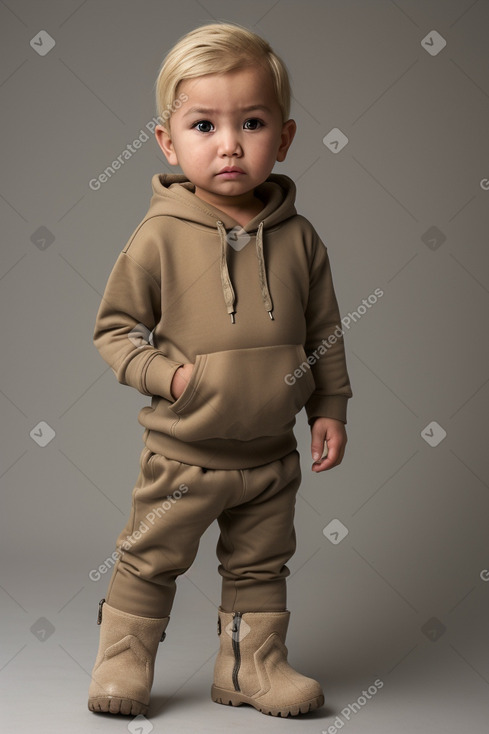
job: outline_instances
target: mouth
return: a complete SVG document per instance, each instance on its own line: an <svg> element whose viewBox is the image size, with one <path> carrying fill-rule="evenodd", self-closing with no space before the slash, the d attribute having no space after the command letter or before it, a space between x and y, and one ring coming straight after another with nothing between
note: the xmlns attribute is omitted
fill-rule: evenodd
<svg viewBox="0 0 489 734"><path fill-rule="evenodd" d="M222 169L221 170L217 175L225 177L230 177L228 178L236 177L245 173L243 170L238 167L226 167Z"/></svg>

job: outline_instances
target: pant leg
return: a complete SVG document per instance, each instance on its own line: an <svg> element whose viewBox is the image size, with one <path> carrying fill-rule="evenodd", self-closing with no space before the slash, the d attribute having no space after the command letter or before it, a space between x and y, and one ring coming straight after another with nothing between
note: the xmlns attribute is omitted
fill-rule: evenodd
<svg viewBox="0 0 489 734"><path fill-rule="evenodd" d="M187 570L194 561L202 534L223 510L227 502L235 503L242 494L242 477L240 471L214 471L168 459L144 448L141 455L139 476L133 492L131 513L128 523L117 539L118 559L114 568L106 599L111 606L134 615L162 618L170 614L176 590L176 577Z"/></svg>
<svg viewBox="0 0 489 734"><path fill-rule="evenodd" d="M301 482L300 458L296 450L281 459L262 466L242 471L245 486L241 503L225 509L218 519L221 532L217 547L217 554L220 561L219 572L222 577L222 607L224 611L282 611L286 609L286 578L290 572L285 564L294 554L296 547L294 520L296 494Z"/></svg>

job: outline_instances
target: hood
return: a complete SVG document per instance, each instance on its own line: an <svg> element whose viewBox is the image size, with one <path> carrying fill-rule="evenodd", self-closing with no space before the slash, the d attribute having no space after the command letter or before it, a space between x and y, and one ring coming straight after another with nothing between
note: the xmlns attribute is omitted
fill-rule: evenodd
<svg viewBox="0 0 489 734"><path fill-rule="evenodd" d="M264 204L263 209L243 228L229 215L195 196L195 186L184 175L155 174L152 180L153 193L147 217L166 215L197 224L215 231L220 240L220 272L224 301L232 323L235 323L235 292L230 278L227 261L228 248L242 249L235 245L243 235L255 236L256 252L261 294L265 309L273 321L273 302L269 291L264 248L264 230L272 228L296 215L295 202L296 189L294 183L288 176L281 174L271 174L264 183L255 188L255 194Z"/></svg>

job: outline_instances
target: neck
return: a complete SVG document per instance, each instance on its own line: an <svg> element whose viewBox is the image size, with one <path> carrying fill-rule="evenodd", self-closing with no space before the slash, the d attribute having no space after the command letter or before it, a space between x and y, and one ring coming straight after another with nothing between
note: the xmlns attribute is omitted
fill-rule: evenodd
<svg viewBox="0 0 489 734"><path fill-rule="evenodd" d="M219 209L239 223L244 228L264 207L263 202L255 195L253 191L246 195L233 197L234 196L225 197L219 196L215 196L208 192L196 188L195 193L200 199Z"/></svg>

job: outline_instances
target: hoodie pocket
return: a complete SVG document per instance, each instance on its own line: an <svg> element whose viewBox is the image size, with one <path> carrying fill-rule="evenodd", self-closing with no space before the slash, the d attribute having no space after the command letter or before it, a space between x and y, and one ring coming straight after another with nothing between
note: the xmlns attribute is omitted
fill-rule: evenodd
<svg viewBox="0 0 489 734"><path fill-rule="evenodd" d="M176 418L171 427L171 434L184 441L191 441L219 438L251 440L264 436L283 435L293 427L296 415L303 407L315 389L315 383L302 345L280 345L218 352L196 355L194 369L188 383L180 397L169 406Z"/></svg>

